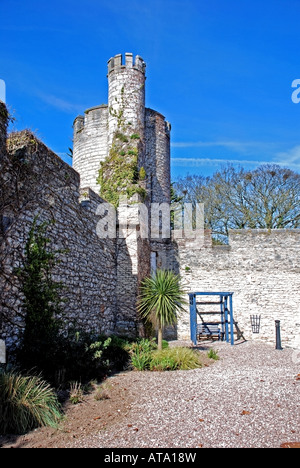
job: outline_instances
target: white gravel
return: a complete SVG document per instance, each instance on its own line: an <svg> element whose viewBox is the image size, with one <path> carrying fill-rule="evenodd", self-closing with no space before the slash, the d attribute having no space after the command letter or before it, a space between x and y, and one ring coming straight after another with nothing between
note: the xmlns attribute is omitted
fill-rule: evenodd
<svg viewBox="0 0 300 468"><path fill-rule="evenodd" d="M300 380L295 379L300 372L300 354L290 349L279 351L268 345L251 342L237 344L233 347L226 343L216 342L207 346L217 349L221 359L209 367L190 371L164 372L128 372L113 377L112 381L127 388L133 399L127 415L110 428L76 442L77 447L133 448L276 448L286 442L300 442Z"/></svg>

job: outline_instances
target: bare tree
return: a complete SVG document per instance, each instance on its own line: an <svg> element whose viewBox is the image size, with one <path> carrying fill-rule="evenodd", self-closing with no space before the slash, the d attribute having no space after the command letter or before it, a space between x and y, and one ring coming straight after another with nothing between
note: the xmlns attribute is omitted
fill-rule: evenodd
<svg viewBox="0 0 300 468"><path fill-rule="evenodd" d="M178 196L182 196L184 201L205 203L205 226L211 230L216 238L225 240L230 229L277 229L300 228L300 174L296 173L289 169L283 168L277 165L263 165L252 171L247 171L242 168L237 169L232 166L228 165L215 173L212 177L206 177L194 175L179 179L173 184Z"/></svg>

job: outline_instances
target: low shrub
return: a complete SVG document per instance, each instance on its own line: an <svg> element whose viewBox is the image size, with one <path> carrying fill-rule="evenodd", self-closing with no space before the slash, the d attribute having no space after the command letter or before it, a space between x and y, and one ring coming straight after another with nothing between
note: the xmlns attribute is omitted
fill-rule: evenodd
<svg viewBox="0 0 300 468"><path fill-rule="evenodd" d="M109 371L121 371L128 366L129 360L129 354L127 348L129 341L127 338L118 337L114 335L110 337L110 342L108 347L104 350L103 355L104 360L109 363Z"/></svg>
<svg viewBox="0 0 300 468"><path fill-rule="evenodd" d="M168 348L161 351L157 351L153 352L151 362L150 369L158 371L161 370L191 370L197 368L202 367L199 356L196 352L191 349L182 347L177 347L173 348Z"/></svg>
<svg viewBox="0 0 300 468"><path fill-rule="evenodd" d="M173 356L171 356L169 352L163 352L159 351L155 353L153 353L150 364L150 370L153 371L166 371L177 370L178 368L178 364L176 360Z"/></svg>
<svg viewBox="0 0 300 468"><path fill-rule="evenodd" d="M78 381L84 384L94 379L100 380L109 373L122 370L127 366L129 359L129 355L125 348L126 341L114 336L110 337L89 333L79 329L70 329L67 334L60 336L56 343L56 347L53 351L54 356L51 369L47 368L39 369L47 380L56 387L63 387L71 382Z"/></svg>
<svg viewBox="0 0 300 468"><path fill-rule="evenodd" d="M132 355L131 359L131 363L132 365L135 369L140 371L147 370L150 368L151 360L151 354L138 351Z"/></svg>
<svg viewBox="0 0 300 468"><path fill-rule="evenodd" d="M13 371L9 372L2 371L0 374L0 432L2 435L9 434L23 434L39 426L49 426L56 427L61 418L60 407L56 395L49 385L38 376L24 376Z"/></svg>
<svg viewBox="0 0 300 468"><path fill-rule="evenodd" d="M96 401L110 400L110 394L111 386L106 383L98 387L97 389L94 397Z"/></svg>
<svg viewBox="0 0 300 468"><path fill-rule="evenodd" d="M35 353L40 357L24 361L22 354L23 347L18 348L15 353L11 353L9 362L20 369L23 374L30 373L34 368L34 373L40 375L55 388L65 389L69 388L69 383L75 381L82 382L83 385L94 379L99 380L111 373L124 370L128 366L129 360L129 353L126 347L129 340L114 336L108 336L90 333L77 327L61 332L50 345L46 355L43 355L42 350L35 349Z"/></svg>
<svg viewBox="0 0 300 468"><path fill-rule="evenodd" d="M219 360L219 357L217 351L213 349L210 349L207 354L208 358L211 359L215 360Z"/></svg>
<svg viewBox="0 0 300 468"><path fill-rule="evenodd" d="M82 386L80 382L71 382L70 387L70 392L69 399L71 403L75 405L79 403L83 402L84 394L84 392Z"/></svg>
<svg viewBox="0 0 300 468"><path fill-rule="evenodd" d="M155 340L142 339L127 346L128 348L131 360L131 364L134 369L141 371L158 371L181 370L188 370L197 368L201 366L199 355L191 349L182 347L169 348L168 343L164 340L162 351L158 350Z"/></svg>
<svg viewBox="0 0 300 468"><path fill-rule="evenodd" d="M157 349L156 343L154 339L151 340L147 339L140 339L136 341L127 345L127 349L129 353L132 367L137 370L141 371L150 369L152 354L153 350Z"/></svg>

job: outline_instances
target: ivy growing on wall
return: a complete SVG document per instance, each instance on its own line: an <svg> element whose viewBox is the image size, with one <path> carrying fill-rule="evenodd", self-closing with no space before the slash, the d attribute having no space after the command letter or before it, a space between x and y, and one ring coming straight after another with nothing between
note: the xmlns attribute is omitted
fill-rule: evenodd
<svg viewBox="0 0 300 468"><path fill-rule="evenodd" d="M35 368L39 371L49 371L54 363L57 343L59 334L62 324L61 316L63 312L62 307L64 300L61 296L62 288L62 283L54 281L52 277L53 268L59 263L59 256L64 251L52 249L46 232L51 222L44 222L38 225L38 218L35 216L25 248L25 256L23 265L15 271L21 283L21 289L24 296L24 308L26 312L25 323L25 328L19 352L19 361L24 368Z"/></svg>
<svg viewBox="0 0 300 468"><path fill-rule="evenodd" d="M124 88L121 89L121 101L118 111L110 107L109 110L110 114L117 119L117 128L113 135L112 144L108 156L104 162L101 162L97 182L100 186L100 194L103 198L116 207L118 206L120 196L127 196L128 199L132 198L135 194L139 194L143 200L146 196L146 191L142 182L146 177L145 171L142 171L142 177L140 177L141 170L139 170L138 161L141 145L141 141L139 133L135 132L131 123L124 120L124 111L126 104L124 98Z"/></svg>

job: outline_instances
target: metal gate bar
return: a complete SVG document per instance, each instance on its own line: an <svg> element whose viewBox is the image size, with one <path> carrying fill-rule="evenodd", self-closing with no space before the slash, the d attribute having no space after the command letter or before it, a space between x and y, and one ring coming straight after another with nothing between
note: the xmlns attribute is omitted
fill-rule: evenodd
<svg viewBox="0 0 300 468"><path fill-rule="evenodd" d="M190 325L191 339L195 346L197 343L197 296L219 296L221 300L217 303L221 305L220 306L222 333L224 334L226 342L231 343L231 345L234 345L234 329L233 306L233 292L195 292L189 293L190 313ZM214 303L212 302L205 302L206 305Z"/></svg>

